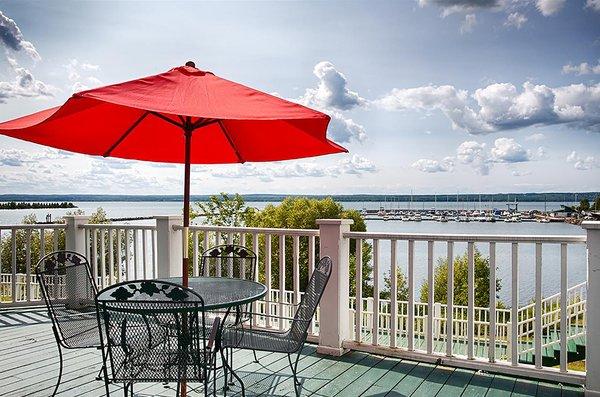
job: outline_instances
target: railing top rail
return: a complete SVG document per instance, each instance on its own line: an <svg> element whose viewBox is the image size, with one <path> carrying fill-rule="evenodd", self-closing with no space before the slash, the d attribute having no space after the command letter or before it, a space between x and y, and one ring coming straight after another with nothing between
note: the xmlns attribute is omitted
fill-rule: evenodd
<svg viewBox="0 0 600 397"><path fill-rule="evenodd" d="M534 243L586 243L586 235L502 235L480 234L451 234L403 233L381 233L359 232L344 232L343 237L347 238L362 239L399 240L431 241L474 242L511 242Z"/></svg>
<svg viewBox="0 0 600 397"><path fill-rule="evenodd" d="M220 226L206 225L195 225L188 228L192 231L209 231L243 233L259 233L273 235L281 235L292 236L296 235L301 236L319 236L319 229L298 229L276 228L241 227ZM173 226L174 230L182 230L184 226L178 225Z"/></svg>
<svg viewBox="0 0 600 397"><path fill-rule="evenodd" d="M63 224L0 224L0 230L21 229L65 229L67 225Z"/></svg>
<svg viewBox="0 0 600 397"><path fill-rule="evenodd" d="M88 229L111 229L140 230L155 230L157 226L153 225L135 225L113 224L85 224L78 227Z"/></svg>

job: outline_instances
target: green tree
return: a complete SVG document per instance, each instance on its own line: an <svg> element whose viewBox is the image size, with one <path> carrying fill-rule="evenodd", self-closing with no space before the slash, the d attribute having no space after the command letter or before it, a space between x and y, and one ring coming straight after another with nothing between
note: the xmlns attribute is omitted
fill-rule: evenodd
<svg viewBox="0 0 600 397"><path fill-rule="evenodd" d="M254 212L247 220L247 225L253 227L276 228L309 229L317 229L316 219L353 219L352 231L366 231L366 224L358 211L344 209L342 205L336 202L332 198L316 199L297 197L288 197L277 205L267 205L263 210ZM370 264L371 254L371 246L363 242L362 253L362 268L363 296L372 296L371 274L373 269ZM302 237L299 242L300 270L301 290L305 287L308 277L308 239ZM273 237L272 244L272 280L274 288L278 288L279 270L278 264L279 258L279 239ZM350 250L350 294L354 295L355 291L356 247L356 242L351 239ZM292 263L292 237L287 237L285 245L286 264ZM260 246L262 251L259 255L260 263L260 274L264 276L264 237L261 236ZM292 268L289 264L286 269L286 288L292 288ZM320 258L318 242L315 246L315 257Z"/></svg>
<svg viewBox="0 0 600 397"><path fill-rule="evenodd" d="M580 200L580 203L578 209L580 211L589 211L590 209L590 203L588 199L586 198L584 198Z"/></svg>
<svg viewBox="0 0 600 397"><path fill-rule="evenodd" d="M474 273L475 285L475 306L489 307L489 287L490 267L489 258L484 257L476 248L474 252L475 275ZM459 305L468 305L468 256L466 252L465 254L458 256L454 259L454 304ZM447 299L448 263L446 258L439 258L434 273L434 302L446 303ZM420 298L421 302L428 302L429 287L427 282L424 282L420 291ZM501 279L496 279L496 293L501 289ZM503 306L499 301L499 306Z"/></svg>
<svg viewBox="0 0 600 397"><path fill-rule="evenodd" d="M244 226L247 220L252 216L254 209L247 206L242 196L236 193L232 196L223 192L218 195L214 195L210 197L208 202L196 202L191 209L190 214L191 219L199 217L203 217L203 223L218 226L233 226L237 227Z"/></svg>
<svg viewBox="0 0 600 397"><path fill-rule="evenodd" d="M406 276L401 270L400 266L397 266L397 301L408 301L408 286ZM391 299L391 273L389 270L384 277L384 288L380 295L382 299Z"/></svg>
<svg viewBox="0 0 600 397"><path fill-rule="evenodd" d="M600 195L599 195L597 196L596 196L594 204L594 210L596 211L600 211Z"/></svg>

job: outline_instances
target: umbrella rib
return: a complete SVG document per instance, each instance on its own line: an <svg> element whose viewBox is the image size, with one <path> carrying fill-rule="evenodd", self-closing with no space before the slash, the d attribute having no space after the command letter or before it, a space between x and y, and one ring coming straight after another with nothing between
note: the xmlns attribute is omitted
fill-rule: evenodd
<svg viewBox="0 0 600 397"><path fill-rule="evenodd" d="M238 159L238 162L243 163L245 163L245 161L242 157L234 144L232 139L222 120L217 120L221 130L225 136L236 155Z"/></svg>
<svg viewBox="0 0 600 397"><path fill-rule="evenodd" d="M109 149L103 154L103 157L107 157L110 156L111 152L120 144L121 144L124 139L138 126L149 113L150 112L146 111L121 135L117 141L113 143Z"/></svg>
<svg viewBox="0 0 600 397"><path fill-rule="evenodd" d="M149 113L159 118L176 126L183 129L186 127L184 125L177 122L157 112L153 111L152 111Z"/></svg>

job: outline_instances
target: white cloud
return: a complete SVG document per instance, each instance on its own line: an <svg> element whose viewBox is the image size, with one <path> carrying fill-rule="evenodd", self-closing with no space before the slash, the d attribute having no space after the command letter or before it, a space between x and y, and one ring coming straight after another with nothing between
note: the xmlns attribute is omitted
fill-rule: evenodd
<svg viewBox="0 0 600 397"><path fill-rule="evenodd" d="M600 61L595 65L591 65L586 62L581 63L577 65L568 64L563 66L562 70L563 74L567 74L572 73L579 75L596 74L600 74ZM600 5L600 0L598 0L598 1Z"/></svg>
<svg viewBox="0 0 600 397"><path fill-rule="evenodd" d="M91 74L100 70L100 66L86 62L82 62L76 59L71 59L64 67L67 72L67 77L70 82L68 87L71 92L79 92L100 86L102 84L101 80Z"/></svg>
<svg viewBox="0 0 600 397"><path fill-rule="evenodd" d="M586 7L598 12L600 12L600 0L587 0L586 3Z"/></svg>
<svg viewBox="0 0 600 397"><path fill-rule="evenodd" d="M538 142L543 140L546 138L544 134L542 133L535 133L526 137L525 140L534 142Z"/></svg>
<svg viewBox="0 0 600 397"><path fill-rule="evenodd" d="M491 150L491 155L490 160L493 162L509 163L524 162L531 160L531 154L526 150L512 138L499 138L495 140L494 146Z"/></svg>
<svg viewBox="0 0 600 397"><path fill-rule="evenodd" d="M526 23L528 19L524 14L518 12L514 12L509 14L508 14L505 22L504 23L505 26L512 27L519 29Z"/></svg>
<svg viewBox="0 0 600 397"><path fill-rule="evenodd" d="M347 174L360 176L364 173L372 173L377 172L376 166L369 160L355 154L339 161L335 165L325 166L316 163L299 161L291 162L267 164L258 164L250 163L225 166L211 172L211 176L225 178L241 178L256 177L263 181L270 181L276 178L333 177L339 177L340 175Z"/></svg>
<svg viewBox="0 0 600 397"><path fill-rule="evenodd" d="M583 157L579 155L576 151L572 151L566 158L567 163L572 163L575 169L580 170L588 170L600 167L600 162L593 156L589 156Z"/></svg>
<svg viewBox="0 0 600 397"><path fill-rule="evenodd" d="M525 171L513 170L511 173L512 176L517 177L526 176L531 174L531 172L529 171Z"/></svg>
<svg viewBox="0 0 600 397"><path fill-rule="evenodd" d="M330 137L335 141L339 143L346 143L352 140L360 142L364 141L367 136L364 126L363 126L344 116L341 112L334 111L330 113L331 119L328 131L330 133Z"/></svg>
<svg viewBox="0 0 600 397"><path fill-rule="evenodd" d="M419 5L423 7L427 5L432 4L442 8L442 16L445 17L454 13L462 13L471 12L484 9L498 10L503 7L503 0L418 0Z"/></svg>
<svg viewBox="0 0 600 397"><path fill-rule="evenodd" d="M445 157L441 162L436 160L430 159L420 159L414 162L411 167L416 169L422 172L431 173L446 172L450 172L453 170L454 164L453 158L449 157Z"/></svg>
<svg viewBox="0 0 600 397"><path fill-rule="evenodd" d="M490 169L488 156L485 152L486 145L484 143L480 143L473 141L465 141L459 145L456 151L458 161L462 163L471 165L476 171L478 173L482 175L488 175Z"/></svg>
<svg viewBox="0 0 600 397"><path fill-rule="evenodd" d="M466 14L464 20L461 24L460 29L461 34L468 33L472 32L472 31L474 27L477 23L477 19L475 14Z"/></svg>
<svg viewBox="0 0 600 397"><path fill-rule="evenodd" d="M557 13L565 6L566 0L537 0L536 5L537 9L545 16L549 16L553 15Z"/></svg>
<svg viewBox="0 0 600 397"><path fill-rule="evenodd" d="M6 48L16 52L23 50L26 53L35 61L42 60L34 45L30 42L25 40L21 31L14 20L13 20L0 11L0 41Z"/></svg>
<svg viewBox="0 0 600 397"><path fill-rule="evenodd" d="M478 89L470 96L466 90L458 90L452 85L422 87L402 89L394 89L388 94L373 103L387 110L440 110L451 120L453 128L463 129L472 134L478 134L522 128L534 125L551 125L565 123L575 127L600 132L600 84L591 85L577 84L555 88L525 82L520 91L511 83L497 83Z"/></svg>
<svg viewBox="0 0 600 397"><path fill-rule="evenodd" d="M312 106L320 108L329 109L348 110L358 106L362 106L366 105L366 100L353 91L349 90L347 86L347 80L344 74L337 70L331 62L323 61L315 65L313 72L319 80L319 82L316 88L311 88L306 90L304 95L300 98L300 102L308 106Z"/></svg>
<svg viewBox="0 0 600 397"><path fill-rule="evenodd" d="M8 58L9 64L15 74L15 80L10 82L6 81L0 81L0 103L5 103L8 99L19 98L34 98L53 97L55 90L55 88L35 78L35 76L27 69L19 66L15 59Z"/></svg>

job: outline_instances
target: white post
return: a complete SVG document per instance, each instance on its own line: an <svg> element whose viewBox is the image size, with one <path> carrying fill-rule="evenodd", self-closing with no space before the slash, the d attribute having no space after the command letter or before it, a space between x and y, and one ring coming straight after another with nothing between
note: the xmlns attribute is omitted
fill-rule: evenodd
<svg viewBox="0 0 600 397"><path fill-rule="evenodd" d="M319 343L317 350L320 353L337 356L344 354L343 341L349 339L350 320L349 315L349 239L343 237L343 233L348 232L353 221L349 219L322 219L316 221L320 231L320 257L329 256L332 260L333 266L330 278L321 300L320 308Z"/></svg>
<svg viewBox="0 0 600 397"><path fill-rule="evenodd" d="M178 215L176 216L172 215L170 216L155 216L157 233L156 237L157 241L156 245L157 253L157 278L176 277L182 277L182 230L174 230L174 226L182 226L183 217Z"/></svg>
<svg viewBox="0 0 600 397"><path fill-rule="evenodd" d="M86 270L82 267L78 267L76 272L70 271L65 275L65 305L69 308L76 309L80 307L89 305L85 298L90 297L90 291L83 291L80 286L88 285ZM82 226L88 222L90 216L76 215L64 216L66 222L65 237L65 249L69 251L74 251L86 257L86 235L85 230ZM88 257L88 262L92 259Z"/></svg>
<svg viewBox="0 0 600 397"><path fill-rule="evenodd" d="M68 215L63 217L66 221L65 240L65 249L71 251L77 252L85 256L86 254L86 250L85 231L82 226L88 222L90 216L78 215Z"/></svg>
<svg viewBox="0 0 600 397"><path fill-rule="evenodd" d="M582 222L582 226L587 232L587 307L586 320L587 324L586 335L586 385L585 396L600 396L600 358L600 305L596 303L600 302L600 222L596 221Z"/></svg>

